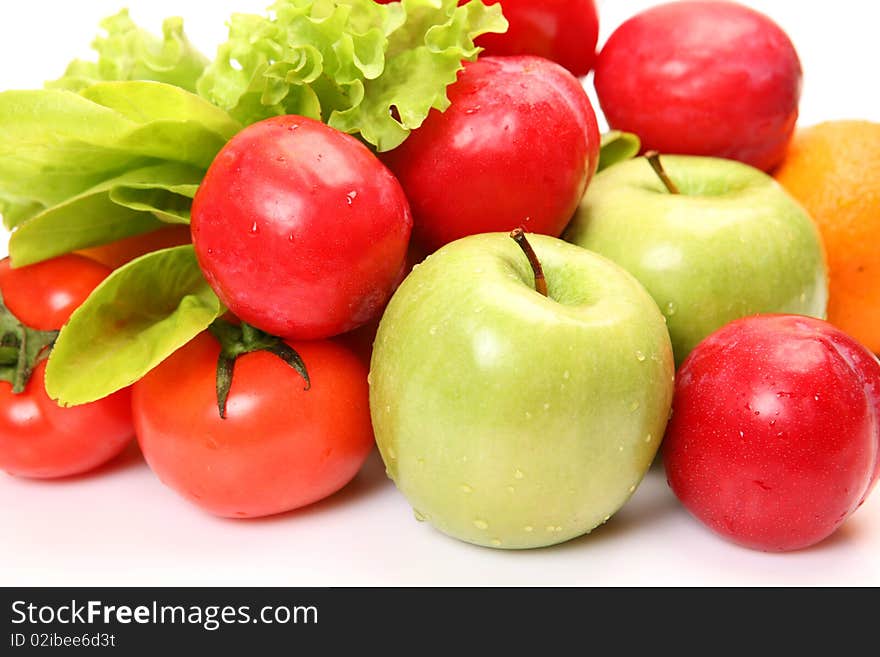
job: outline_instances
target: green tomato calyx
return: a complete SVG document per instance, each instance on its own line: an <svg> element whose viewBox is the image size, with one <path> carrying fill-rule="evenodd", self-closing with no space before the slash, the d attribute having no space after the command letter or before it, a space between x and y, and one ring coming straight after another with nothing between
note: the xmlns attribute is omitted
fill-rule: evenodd
<svg viewBox="0 0 880 657"><path fill-rule="evenodd" d="M518 244L525 254L534 273L536 291L546 297L548 296L548 290L546 281L542 266L533 248L526 238L525 231L521 228L517 228L510 232L510 237Z"/></svg>
<svg viewBox="0 0 880 657"><path fill-rule="evenodd" d="M0 293L0 380L10 382L14 394L22 394L34 369L41 361L46 359L58 335L58 331L42 331L26 326L7 308Z"/></svg>
<svg viewBox="0 0 880 657"><path fill-rule="evenodd" d="M280 338L264 332L244 322L238 324L218 318L207 329L217 339L221 347L217 362L216 385L218 408L221 419L226 419L226 406L232 382L236 359L243 355L258 351L265 351L278 357L295 370L305 381L305 390L310 390L311 384L305 364L297 352Z"/></svg>

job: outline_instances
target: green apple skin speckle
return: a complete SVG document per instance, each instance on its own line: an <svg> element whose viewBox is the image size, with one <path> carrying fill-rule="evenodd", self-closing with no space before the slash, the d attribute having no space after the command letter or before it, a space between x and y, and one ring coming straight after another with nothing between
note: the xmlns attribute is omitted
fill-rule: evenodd
<svg viewBox="0 0 880 657"><path fill-rule="evenodd" d="M606 256L634 275L650 292L667 319L676 359L678 365L702 339L734 319L761 313L788 313L825 318L827 301L827 275L823 248L817 228L806 212L775 180L755 168L729 160L691 156L662 156L662 164L682 194L670 195L644 157L611 166L593 180L563 239Z"/></svg>
<svg viewBox="0 0 880 657"><path fill-rule="evenodd" d="M395 293L380 323L371 364L370 405L377 443L389 474L420 517L446 534L477 545L513 549L547 546L586 534L612 516L630 497L651 464L664 432L672 397L674 370L672 350L663 316L643 286L611 261L557 239L535 235L528 236L544 268L549 290L547 299L534 290L534 276L525 256L507 234L494 233L467 237L445 246L415 269Z"/></svg>

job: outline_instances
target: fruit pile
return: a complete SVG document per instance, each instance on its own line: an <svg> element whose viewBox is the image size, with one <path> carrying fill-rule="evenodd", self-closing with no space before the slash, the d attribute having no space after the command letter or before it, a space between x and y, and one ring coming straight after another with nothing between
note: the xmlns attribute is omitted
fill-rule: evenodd
<svg viewBox="0 0 880 657"><path fill-rule="evenodd" d="M549 546L592 531L626 504L660 450L670 486L687 509L714 531L740 544L770 552L807 547L829 536L863 503L880 475L880 350L880 187L880 124L833 122L795 132L802 76L796 49L780 27L758 12L730 2L689 1L658 5L621 24L597 55L598 17L593 0L401 0L278 0L266 16L235 14L213 61L191 46L178 19L166 20L161 38L140 29L124 11L104 21L95 62L77 60L43 89L0 92L0 211L12 238L0 275L0 469L21 477L56 478L89 471L115 457L134 436L157 478L196 505L225 517L257 517L296 509L337 492L357 474L374 445L417 518L464 542L509 549ZM584 87L590 70L610 132L602 135Z"/></svg>

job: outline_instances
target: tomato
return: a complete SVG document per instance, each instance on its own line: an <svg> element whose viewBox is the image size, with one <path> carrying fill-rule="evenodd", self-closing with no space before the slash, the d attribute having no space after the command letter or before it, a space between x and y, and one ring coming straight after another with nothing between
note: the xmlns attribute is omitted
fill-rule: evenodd
<svg viewBox="0 0 880 657"><path fill-rule="evenodd" d="M577 79L560 66L540 57L487 57L468 64L448 91L452 105L443 113L433 110L422 126L413 132L401 146L382 157L399 179L411 203L415 221L415 240L431 251L469 234L499 231L510 232L514 227L558 237L570 220L598 164L600 138L596 118L588 98Z"/></svg>
<svg viewBox="0 0 880 657"><path fill-rule="evenodd" d="M509 30L503 34L485 34L477 39L476 44L485 48L486 55L536 55L555 61L577 76L584 76L591 70L596 57L596 47L599 31L598 14L594 0L482 0L485 5L501 3L503 12L509 23ZM394 0L376 0L382 4L388 4ZM459 0L459 4L465 4L466 0Z"/></svg>
<svg viewBox="0 0 880 657"><path fill-rule="evenodd" d="M300 375L276 356L261 350L238 357L226 406L226 419L219 418L215 377L220 345L214 337L205 332L166 360L134 385L134 416L137 436L148 464L165 484L210 513L226 517L259 517L291 510L318 501L345 486L358 472L374 445L368 403L367 368L351 351L332 341L300 342L291 343L306 364L311 384L307 391Z"/></svg>
<svg viewBox="0 0 880 657"><path fill-rule="evenodd" d="M63 408L49 398L44 387L45 360L35 367L23 391L15 395L9 382L0 381L0 468L14 475L36 478L57 478L85 472L107 462L123 450L133 436L130 391L126 389L98 401L77 407ZM22 323L31 328L46 331L59 329L73 311L111 271L107 268L82 256L69 255L13 270L7 260L0 261L0 291L10 312Z"/></svg>
<svg viewBox="0 0 880 657"><path fill-rule="evenodd" d="M234 137L217 155L196 195L192 210L192 233L198 259L206 278L226 306L241 320L271 334L292 339L318 339L344 333L377 317L389 298L403 269L412 225L409 205L399 184L389 170L359 141L319 122L296 116L280 116L252 124Z"/></svg>
<svg viewBox="0 0 880 657"><path fill-rule="evenodd" d="M191 241L190 229L188 225L169 224L153 231L115 241L111 243L82 250L81 254L114 269L120 267L138 257L154 251L186 244Z"/></svg>

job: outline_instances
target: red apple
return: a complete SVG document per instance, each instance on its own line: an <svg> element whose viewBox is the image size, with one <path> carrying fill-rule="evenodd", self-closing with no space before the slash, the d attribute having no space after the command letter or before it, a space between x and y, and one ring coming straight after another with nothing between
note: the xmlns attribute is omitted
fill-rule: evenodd
<svg viewBox="0 0 880 657"><path fill-rule="evenodd" d="M801 64L791 41L779 26L762 14L733 2L689 1L661 5L638 14L621 25L608 40L596 61L595 84L600 104L611 127L638 134L645 150L721 157L738 160L767 171L781 162L797 121L802 78Z"/></svg>
<svg viewBox="0 0 880 657"><path fill-rule="evenodd" d="M577 76L584 76L590 71L595 60L599 28L598 16L594 0L501 0L503 13L509 22L509 30L503 34L486 34L477 39L476 44L484 48L487 55L536 55L555 61ZM497 4L500 0L482 0L485 5ZM383 5L397 0L376 0ZM468 0L459 0L459 6Z"/></svg>
<svg viewBox="0 0 880 657"><path fill-rule="evenodd" d="M765 315L736 320L711 335L694 349L681 367L676 385L672 417L664 442L664 459L669 485L688 510L715 532L744 546L767 551L784 551L808 547L828 537L861 505L880 475L880 362L868 350L844 333L821 320L791 315Z"/></svg>
<svg viewBox="0 0 880 657"><path fill-rule="evenodd" d="M460 237L483 232L509 232L518 226L534 233L559 236L572 216L598 164L600 138L595 115L587 95L576 78L559 65L539 57L521 56L513 57L484 57L466 66L448 92L452 105L443 113L433 110L426 120L400 147L381 156L400 181L414 213L414 238L430 252Z"/></svg>

